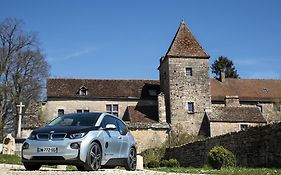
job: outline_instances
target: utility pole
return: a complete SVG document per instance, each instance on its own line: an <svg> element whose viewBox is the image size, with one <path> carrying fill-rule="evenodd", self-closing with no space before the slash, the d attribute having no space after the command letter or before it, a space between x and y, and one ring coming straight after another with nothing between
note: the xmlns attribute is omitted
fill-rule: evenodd
<svg viewBox="0 0 281 175"><path fill-rule="evenodd" d="M22 117L22 109L26 106L22 104L22 103L21 101L19 105L16 106L19 107L19 116L18 125L17 138L21 138L21 131Z"/></svg>

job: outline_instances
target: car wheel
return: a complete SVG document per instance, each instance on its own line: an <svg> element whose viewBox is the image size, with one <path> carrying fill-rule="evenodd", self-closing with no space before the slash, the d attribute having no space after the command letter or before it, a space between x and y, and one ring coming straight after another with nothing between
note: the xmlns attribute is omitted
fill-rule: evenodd
<svg viewBox="0 0 281 175"><path fill-rule="evenodd" d="M86 170L84 166L78 165L76 167L78 171L85 171Z"/></svg>
<svg viewBox="0 0 281 175"><path fill-rule="evenodd" d="M32 171L39 170L41 166L40 164L35 164L25 163L23 164L26 170Z"/></svg>
<svg viewBox="0 0 281 175"><path fill-rule="evenodd" d="M90 145L87 157L85 167L84 165L85 169L85 170L90 171L94 170L94 171L98 170L101 166L102 154L101 148L99 144L95 142L94 142Z"/></svg>
<svg viewBox="0 0 281 175"><path fill-rule="evenodd" d="M129 155L126 162L125 167L126 170L133 171L136 169L137 160L136 157L136 149L134 148L130 148Z"/></svg>

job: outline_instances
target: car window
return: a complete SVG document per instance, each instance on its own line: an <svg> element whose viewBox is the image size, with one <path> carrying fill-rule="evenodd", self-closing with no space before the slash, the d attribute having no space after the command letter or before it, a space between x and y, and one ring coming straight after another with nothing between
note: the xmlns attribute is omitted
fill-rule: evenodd
<svg viewBox="0 0 281 175"><path fill-rule="evenodd" d="M101 127L104 128L105 128L107 124L114 124L116 127L117 129L117 123L115 118L111 116L107 115L103 118L103 119L101 123Z"/></svg>
<svg viewBox="0 0 281 175"><path fill-rule="evenodd" d="M56 118L47 125L48 126L93 126L95 125L97 120L98 120L100 114L98 113L85 113L81 114L72 114L60 116Z"/></svg>
<svg viewBox="0 0 281 175"><path fill-rule="evenodd" d="M122 122L123 121L117 120L118 125L118 129L121 135L126 135L128 131L128 130L127 126Z"/></svg>

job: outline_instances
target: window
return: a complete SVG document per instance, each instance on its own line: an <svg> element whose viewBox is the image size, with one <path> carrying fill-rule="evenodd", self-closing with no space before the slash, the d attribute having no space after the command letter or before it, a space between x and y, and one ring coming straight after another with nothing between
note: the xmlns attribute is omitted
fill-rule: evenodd
<svg viewBox="0 0 281 175"><path fill-rule="evenodd" d="M100 115L99 113L88 113L86 114L80 115L74 114L66 115L58 117L49 123L48 126L93 126L95 125L97 120L99 119Z"/></svg>
<svg viewBox="0 0 281 175"><path fill-rule="evenodd" d="M118 116L118 104L107 104L106 107L106 112L114 115Z"/></svg>
<svg viewBox="0 0 281 175"><path fill-rule="evenodd" d="M62 126L71 126L74 120L73 118L65 118L63 119L62 119L59 125Z"/></svg>
<svg viewBox="0 0 281 175"><path fill-rule="evenodd" d="M64 115L64 109L58 109L58 116Z"/></svg>
<svg viewBox="0 0 281 175"><path fill-rule="evenodd" d="M119 120L118 121L117 119L118 129L121 135L126 135L128 131L128 129L126 125L124 123Z"/></svg>
<svg viewBox="0 0 281 175"><path fill-rule="evenodd" d="M83 109L85 110L81 109L77 109L77 113L90 112L89 109Z"/></svg>
<svg viewBox="0 0 281 175"><path fill-rule="evenodd" d="M240 130L243 131L247 130L248 129L248 125L246 124L240 124Z"/></svg>
<svg viewBox="0 0 281 175"><path fill-rule="evenodd" d="M188 113L194 113L194 102L188 102L187 105L187 109Z"/></svg>
<svg viewBox="0 0 281 175"><path fill-rule="evenodd" d="M192 68L186 68L186 76L192 76Z"/></svg>
<svg viewBox="0 0 281 175"><path fill-rule="evenodd" d="M112 124L116 126L117 125L117 121L115 120L118 120L113 117L106 115L103 119L101 123L101 127L104 128L105 128L107 124ZM117 126L116 129L117 131Z"/></svg>
<svg viewBox="0 0 281 175"><path fill-rule="evenodd" d="M88 90L85 86L81 86L79 89L78 93L80 96L84 96L88 95Z"/></svg>
<svg viewBox="0 0 281 175"><path fill-rule="evenodd" d="M85 109L84 112L90 112L89 109Z"/></svg>

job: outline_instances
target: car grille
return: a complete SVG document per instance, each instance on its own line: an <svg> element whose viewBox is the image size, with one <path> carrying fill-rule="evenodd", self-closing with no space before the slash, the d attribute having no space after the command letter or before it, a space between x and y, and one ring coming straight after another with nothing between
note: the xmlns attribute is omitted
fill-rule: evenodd
<svg viewBox="0 0 281 175"><path fill-rule="evenodd" d="M65 133L51 133L53 134L47 133L39 133L35 136L37 136L37 140L62 140L68 135Z"/></svg>
<svg viewBox="0 0 281 175"><path fill-rule="evenodd" d="M34 156L30 159L33 160L65 160L63 157L59 156Z"/></svg>

